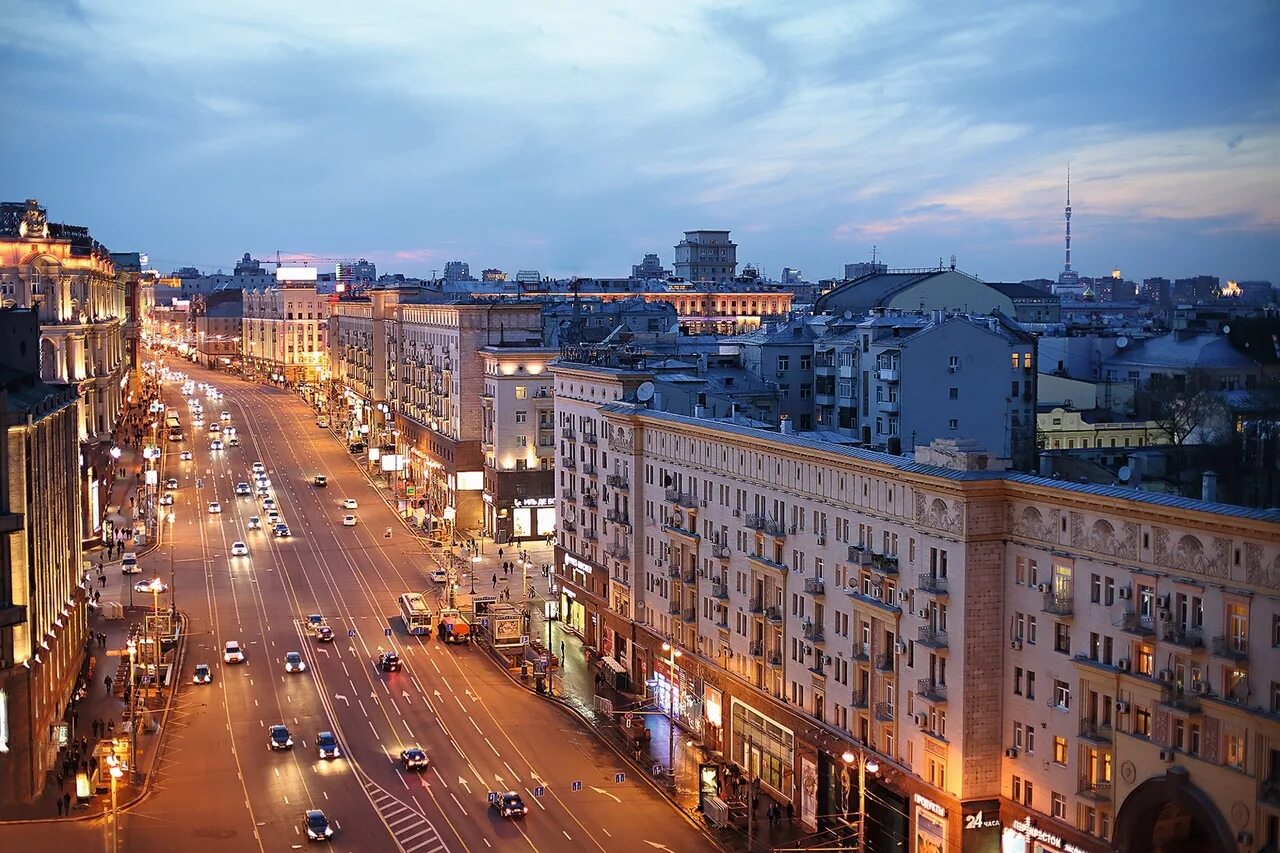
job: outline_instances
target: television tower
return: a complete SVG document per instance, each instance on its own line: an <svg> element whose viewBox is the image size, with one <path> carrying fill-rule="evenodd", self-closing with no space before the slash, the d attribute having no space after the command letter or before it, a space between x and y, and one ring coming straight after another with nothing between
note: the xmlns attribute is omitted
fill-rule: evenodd
<svg viewBox="0 0 1280 853"><path fill-rule="evenodd" d="M1072 269L1071 260L1071 224L1072 210L1070 198L1070 165L1068 164L1067 175L1065 217L1065 258L1064 267L1058 278L1058 286L1054 292L1074 292L1079 290L1079 274Z"/></svg>

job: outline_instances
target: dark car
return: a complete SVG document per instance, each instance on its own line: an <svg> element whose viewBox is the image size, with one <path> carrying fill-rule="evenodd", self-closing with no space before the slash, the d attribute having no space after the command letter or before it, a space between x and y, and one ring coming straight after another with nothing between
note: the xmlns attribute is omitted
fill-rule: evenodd
<svg viewBox="0 0 1280 853"><path fill-rule="evenodd" d="M401 752L400 755L401 764L405 770L425 770L428 766L428 758L424 750L419 747L412 747Z"/></svg>
<svg viewBox="0 0 1280 853"><path fill-rule="evenodd" d="M402 662L396 652L388 651L380 655L378 664L380 669L385 672L394 672L402 670Z"/></svg>
<svg viewBox="0 0 1280 853"><path fill-rule="evenodd" d="M323 811L316 809L305 811L304 820L305 830L309 841L327 841L334 833Z"/></svg>
<svg viewBox="0 0 1280 853"><path fill-rule="evenodd" d="M323 625L316 629L315 637L320 642L333 642L335 638L334 632L331 627L327 625Z"/></svg>
<svg viewBox="0 0 1280 853"><path fill-rule="evenodd" d="M278 538L286 538L290 536L290 530L287 524L282 522L274 525L273 530L273 535Z"/></svg>
<svg viewBox="0 0 1280 853"><path fill-rule="evenodd" d="M520 818L526 815L529 810L518 793L512 791L503 793L490 792L488 798L491 807L498 810L501 816L505 818Z"/></svg>
<svg viewBox="0 0 1280 853"><path fill-rule="evenodd" d="M320 732L317 737L316 743L320 759L335 758L340 757L341 754L335 736L330 732Z"/></svg>
<svg viewBox="0 0 1280 853"><path fill-rule="evenodd" d="M319 487L327 487L327 480L326 476L322 474L319 474L314 477L313 482L314 486Z"/></svg>
<svg viewBox="0 0 1280 853"><path fill-rule="evenodd" d="M293 742L289 731L285 725L277 724L270 727L270 734L269 745L272 750L284 750L292 748Z"/></svg>

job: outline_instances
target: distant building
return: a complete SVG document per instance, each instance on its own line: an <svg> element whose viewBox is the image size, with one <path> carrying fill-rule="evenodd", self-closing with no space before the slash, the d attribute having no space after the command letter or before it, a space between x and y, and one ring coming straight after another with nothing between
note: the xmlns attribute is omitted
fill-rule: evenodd
<svg viewBox="0 0 1280 853"><path fill-rule="evenodd" d="M369 285L377 281L378 277L376 265L361 257L358 261L346 263L341 262L336 265L336 279L344 291Z"/></svg>
<svg viewBox="0 0 1280 853"><path fill-rule="evenodd" d="M693 283L731 281L737 275L736 245L730 239L728 230L697 230L684 232L684 238L675 247L676 254L675 271L677 276Z"/></svg>
<svg viewBox="0 0 1280 853"><path fill-rule="evenodd" d="M650 253L645 255L643 260L640 264L632 266L632 278L641 280L658 279L664 280L670 277L671 272L663 267L660 257L656 254Z"/></svg>
<svg viewBox="0 0 1280 853"><path fill-rule="evenodd" d="M814 429L814 343L816 335L812 327L804 321L794 320L789 322L764 326L750 333L725 340L724 345L741 347L744 369L777 389L779 415L787 416L794 429L805 431Z"/></svg>
<svg viewBox="0 0 1280 853"><path fill-rule="evenodd" d="M214 292L207 297L200 297L193 302L192 311L194 327L194 342L197 361L206 366L239 364L240 357L244 303L244 291L237 289L225 289Z"/></svg>
<svg viewBox="0 0 1280 853"><path fill-rule="evenodd" d="M454 282L473 281L469 269L469 264L461 261L450 261L445 264L443 276L444 281L454 283Z"/></svg>
<svg viewBox="0 0 1280 853"><path fill-rule="evenodd" d="M235 264L233 275L238 277L253 276L267 276L271 274L263 268L262 264L259 260L251 258L250 254L246 252L241 259Z"/></svg>
<svg viewBox="0 0 1280 853"><path fill-rule="evenodd" d="M788 267L783 267L781 273L781 282L784 284L798 284L803 282L803 274L800 269Z"/></svg>
<svg viewBox="0 0 1280 853"><path fill-rule="evenodd" d="M290 383L320 381L328 376L327 344L328 320L330 308L329 298L316 290L314 285L284 282L269 288L245 292L243 299L243 319L241 325L241 353L244 366L266 377L276 376Z"/></svg>
<svg viewBox="0 0 1280 853"><path fill-rule="evenodd" d="M1016 317L1017 310L1012 298L997 288L959 270L944 268L873 272L839 284L815 300L813 314L841 314L847 311L855 315L867 315L874 309L905 311L929 311L938 310L982 314L998 312L1008 317Z"/></svg>
<svg viewBox="0 0 1280 853"><path fill-rule="evenodd" d="M542 278L538 270L518 270L516 274L515 281L521 284L537 284L541 282Z"/></svg>
<svg viewBox="0 0 1280 853"><path fill-rule="evenodd" d="M504 282L508 280L508 274L501 269L493 268L489 268L482 271L481 278L481 282Z"/></svg>
<svg viewBox="0 0 1280 853"><path fill-rule="evenodd" d="M1193 303L1211 300L1217 297L1221 289L1220 279L1216 276L1206 275L1199 275L1175 280L1172 287L1172 299L1176 302L1188 302Z"/></svg>
<svg viewBox="0 0 1280 853"><path fill-rule="evenodd" d="M1061 321L1061 297L1026 283L996 283L992 282L991 286L1010 298L1014 308L1013 318L1019 323L1028 324L1055 324Z"/></svg>
<svg viewBox="0 0 1280 853"><path fill-rule="evenodd" d="M678 326L678 316L673 306L665 302L649 302L637 297L628 299L607 301L594 298L559 300L545 306L542 313L543 341L549 346L556 347L587 343L598 343L615 334L625 338L629 342L651 340L670 333Z"/></svg>
<svg viewBox="0 0 1280 853"><path fill-rule="evenodd" d="M871 262L857 262L844 265L844 279L848 281L861 278L868 276L882 274L888 272L888 267L886 263L873 261Z"/></svg>

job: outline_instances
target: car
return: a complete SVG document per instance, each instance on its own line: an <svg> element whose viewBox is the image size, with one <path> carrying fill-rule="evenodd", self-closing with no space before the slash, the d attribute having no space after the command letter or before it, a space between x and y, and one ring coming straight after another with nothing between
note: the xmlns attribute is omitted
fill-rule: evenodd
<svg viewBox="0 0 1280 853"><path fill-rule="evenodd" d="M256 482L259 488L271 488L271 480L264 475L258 477Z"/></svg>
<svg viewBox="0 0 1280 853"><path fill-rule="evenodd" d="M238 641L227 641L224 646L223 659L225 663L241 663L246 659L242 647Z"/></svg>
<svg viewBox="0 0 1280 853"><path fill-rule="evenodd" d="M357 525L358 521L356 515L348 514L343 517L342 523L344 527L352 527Z"/></svg>
<svg viewBox="0 0 1280 853"><path fill-rule="evenodd" d="M252 463L252 469L255 473L260 474L265 472L265 468L264 464L260 461L256 461Z"/></svg>
<svg viewBox="0 0 1280 853"><path fill-rule="evenodd" d="M316 743L320 759L335 758L340 757L341 753L336 738L332 732L324 731L317 735Z"/></svg>
<svg viewBox="0 0 1280 853"><path fill-rule="evenodd" d="M498 810L501 816L505 818L521 818L527 814L529 810L518 793L513 791L503 793L495 792L489 792L488 797L490 807Z"/></svg>
<svg viewBox="0 0 1280 853"><path fill-rule="evenodd" d="M393 651L386 651L379 656L378 663L379 669L384 672L396 672L402 670L402 662L398 654Z"/></svg>
<svg viewBox="0 0 1280 853"><path fill-rule="evenodd" d="M208 428L208 432L212 434L215 433L220 433L222 428L220 423L217 421L210 421Z"/></svg>
<svg viewBox="0 0 1280 853"><path fill-rule="evenodd" d="M177 478L168 478L165 483L165 488L171 490L175 490L179 488L179 484Z"/></svg>
<svg viewBox="0 0 1280 853"><path fill-rule="evenodd" d="M327 625L327 619L321 614L318 613L308 614L305 624L307 632L314 635L319 628Z"/></svg>
<svg viewBox="0 0 1280 853"><path fill-rule="evenodd" d="M329 427L329 420L326 418L320 418L315 422L319 428L326 429Z"/></svg>
<svg viewBox="0 0 1280 853"><path fill-rule="evenodd" d="M318 809L306 810L304 817L304 825L308 841L326 841L334 834L323 811Z"/></svg>
<svg viewBox="0 0 1280 853"><path fill-rule="evenodd" d="M157 578L149 580L136 582L133 588L136 593L151 594L157 590L162 593L168 590L168 586Z"/></svg>
<svg viewBox="0 0 1280 853"><path fill-rule="evenodd" d="M222 441L216 439L210 442L210 451L220 451L224 449L224 445Z"/></svg>
<svg viewBox="0 0 1280 853"><path fill-rule="evenodd" d="M315 635L318 642L333 642L335 638L334 632L330 626L327 625L323 625L316 629Z"/></svg>
<svg viewBox="0 0 1280 853"><path fill-rule="evenodd" d="M208 512L211 514L220 514L222 511L221 505L218 501L213 501L208 504Z"/></svg>
<svg viewBox="0 0 1280 853"><path fill-rule="evenodd" d="M225 422L231 420L231 413L225 410L221 412L221 420Z"/></svg>
<svg viewBox="0 0 1280 853"><path fill-rule="evenodd" d="M448 571L442 568L436 568L431 571L430 576L431 580L436 583L446 583L448 579Z"/></svg>
<svg viewBox="0 0 1280 853"><path fill-rule="evenodd" d="M284 750L291 749L293 745L293 741L287 726L281 724L271 725L269 732L269 748L273 750Z"/></svg>
<svg viewBox="0 0 1280 853"><path fill-rule="evenodd" d="M287 673L299 673L305 671L306 665L299 652L294 651L286 654L284 661L284 668Z"/></svg>
<svg viewBox="0 0 1280 853"><path fill-rule="evenodd" d="M262 527L262 522L260 517L255 515L256 516L250 516L247 522L247 528L251 530L260 530Z"/></svg>
<svg viewBox="0 0 1280 853"><path fill-rule="evenodd" d="M193 454L190 450L185 450L180 452L180 461L193 461Z"/></svg>
<svg viewBox="0 0 1280 853"><path fill-rule="evenodd" d="M277 510L277 505L275 500L271 498L265 498L262 503L262 509L265 511Z"/></svg>
<svg viewBox="0 0 1280 853"><path fill-rule="evenodd" d="M241 443L239 438L233 435L228 442L229 447L240 447Z"/></svg>
<svg viewBox="0 0 1280 853"><path fill-rule="evenodd" d="M270 491L269 487L260 485L256 490L258 497L266 497L270 495Z"/></svg>
<svg viewBox="0 0 1280 853"><path fill-rule="evenodd" d="M209 664L196 664L193 677L193 684L209 684L213 681Z"/></svg>
<svg viewBox="0 0 1280 853"><path fill-rule="evenodd" d="M273 531L273 535L278 538L286 538L290 536L290 530L287 524L283 523L274 524Z"/></svg>
<svg viewBox="0 0 1280 853"><path fill-rule="evenodd" d="M231 550L231 556L248 556L248 549L246 544L242 541L237 541L232 543Z"/></svg>
<svg viewBox="0 0 1280 853"><path fill-rule="evenodd" d="M327 487L327 477L322 474L317 474L313 479L313 485L316 487Z"/></svg>
<svg viewBox="0 0 1280 853"><path fill-rule="evenodd" d="M345 498L342 503L342 509L347 510L353 510L358 509L358 500L351 498Z"/></svg>
<svg viewBox="0 0 1280 853"><path fill-rule="evenodd" d="M170 493L165 493L160 498L158 503L162 506L170 506L174 504L174 495Z"/></svg>
<svg viewBox="0 0 1280 853"><path fill-rule="evenodd" d="M138 562L137 554L131 551L123 553L121 563L121 570L123 574L133 574L140 573L141 569Z"/></svg>
<svg viewBox="0 0 1280 853"><path fill-rule="evenodd" d="M252 488L248 482L239 482L235 487L235 494L238 496L248 496L252 495Z"/></svg>
<svg viewBox="0 0 1280 853"><path fill-rule="evenodd" d="M281 515L277 509L270 509L266 511L269 524L277 524L282 522Z"/></svg>
<svg viewBox="0 0 1280 853"><path fill-rule="evenodd" d="M413 747L401 751L400 756L401 763L404 770L424 770L428 767L429 761L425 751L419 747Z"/></svg>

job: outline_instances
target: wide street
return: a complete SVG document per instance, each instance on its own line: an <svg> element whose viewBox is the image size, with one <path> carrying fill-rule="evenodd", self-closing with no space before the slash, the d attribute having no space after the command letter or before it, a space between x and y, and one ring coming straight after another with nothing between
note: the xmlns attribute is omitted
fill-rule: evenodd
<svg viewBox="0 0 1280 853"><path fill-rule="evenodd" d="M179 479L168 541L146 558L143 571L174 582L177 605L190 619L181 691L154 793L121 821L121 848L126 851L283 850L306 845L303 811L321 807L336 829L334 850L421 853L499 849L634 851L711 849L710 843L642 779L618 778L622 763L561 709L512 683L480 649L409 636L401 627L396 599L402 592L440 589L429 581L427 557L364 477L359 462L327 431L316 426L314 412L293 394L180 364L197 381L210 381L226 394L222 401L205 400L205 426L196 428L177 384L165 383L164 400L179 409L187 441L165 446L164 475ZM265 463L274 499L293 536L273 538L259 497L236 497L235 484L251 482L254 461ZM519 790L532 812L522 821L505 820L486 806L487 791ZM207 425L228 410L242 446L212 452ZM324 613L338 638L325 646L307 636L302 622L309 613ZM405 773L397 760L401 749L421 744L432 760L427 772ZM326 729L336 734L343 756L329 761L318 758L315 735ZM385 675L374 666L379 648L399 649L405 670ZM268 749L268 728L286 723L295 743L289 752ZM222 644L238 639L247 652L244 664L223 664ZM287 651L301 651L307 671L286 674L283 663ZM356 527L342 527L344 498L358 500ZM210 665L213 684L191 685L195 665ZM235 541L248 543L249 556L230 557ZM252 515L263 516L264 530L247 529ZM311 485L317 472L328 476L327 489ZM179 462L179 449L191 449L195 459ZM221 502L221 514L207 512L211 501Z"/></svg>

